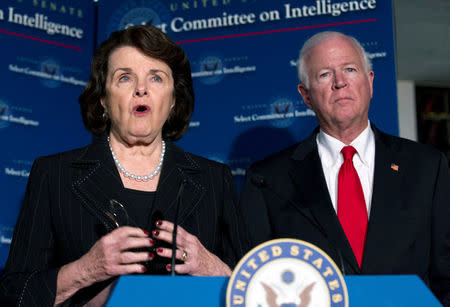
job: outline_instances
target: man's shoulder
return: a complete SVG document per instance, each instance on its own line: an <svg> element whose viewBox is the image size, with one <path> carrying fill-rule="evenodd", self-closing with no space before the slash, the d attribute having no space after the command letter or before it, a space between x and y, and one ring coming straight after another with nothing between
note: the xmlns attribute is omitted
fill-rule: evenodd
<svg viewBox="0 0 450 307"><path fill-rule="evenodd" d="M383 132L378 130L376 138L379 144L383 144L387 148L400 154L405 155L416 158L441 158L442 153L435 148L430 145L421 143L411 140L389 134Z"/></svg>

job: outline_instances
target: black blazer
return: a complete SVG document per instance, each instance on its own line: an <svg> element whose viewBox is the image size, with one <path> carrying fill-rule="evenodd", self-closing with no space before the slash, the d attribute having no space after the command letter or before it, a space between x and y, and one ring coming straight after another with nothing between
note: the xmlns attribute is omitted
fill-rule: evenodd
<svg viewBox="0 0 450 307"><path fill-rule="evenodd" d="M246 182L241 193L240 204L251 241L251 247L267 240L277 238L296 238L310 242L325 251L346 274L416 274L424 280L441 300L450 305L450 175L446 157L430 147L382 133L374 127L376 150L372 201L362 267L360 270L349 243L341 226L331 202L317 149L316 136L318 129L306 140L251 166L247 174Z"/></svg>
<svg viewBox="0 0 450 307"><path fill-rule="evenodd" d="M6 305L31 306L53 306L55 296L57 272L61 266L77 259L84 255L101 236L115 228L113 222L105 213L104 205L111 199L121 200L121 192L124 188L108 147L107 139L103 136L84 148L37 159L32 168L23 205L16 225L9 256L0 284L0 296ZM237 194L231 172L227 166L185 152L171 142L167 142L166 151L155 200L154 211L159 211L164 219L174 221L176 198L181 182L185 183L178 219L179 225L198 238L205 247L229 265L233 267L243 254L244 247L239 238L240 216L237 212ZM71 305L83 304L98 293L108 282L104 282L79 291L71 300Z"/></svg>

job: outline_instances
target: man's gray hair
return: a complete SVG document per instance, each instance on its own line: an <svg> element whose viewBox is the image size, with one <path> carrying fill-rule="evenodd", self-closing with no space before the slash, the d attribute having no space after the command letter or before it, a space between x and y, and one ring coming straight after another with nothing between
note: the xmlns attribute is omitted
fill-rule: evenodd
<svg viewBox="0 0 450 307"><path fill-rule="evenodd" d="M309 79L306 67L305 58L308 54L311 49L316 46L322 43L331 38L342 37L349 39L355 46L359 51L362 57L364 68L367 74L372 70L372 64L365 50L359 42L354 37L346 35L342 33L333 31L324 31L316 34L309 38L304 44L300 51L298 62L298 74L300 82L304 84L306 88L309 88Z"/></svg>

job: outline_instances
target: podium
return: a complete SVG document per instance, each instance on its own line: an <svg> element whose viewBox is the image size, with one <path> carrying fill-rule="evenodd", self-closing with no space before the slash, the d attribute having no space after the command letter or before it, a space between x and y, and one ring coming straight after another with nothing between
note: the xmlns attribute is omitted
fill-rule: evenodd
<svg viewBox="0 0 450 307"><path fill-rule="evenodd" d="M111 307L157 306L210 307L226 307L225 299L227 286L229 278L225 277L159 276L121 276L106 306ZM418 306L437 307L442 306L419 277L412 275L391 276L381 275L377 276L345 276L348 291L350 307L409 306L407 307Z"/></svg>

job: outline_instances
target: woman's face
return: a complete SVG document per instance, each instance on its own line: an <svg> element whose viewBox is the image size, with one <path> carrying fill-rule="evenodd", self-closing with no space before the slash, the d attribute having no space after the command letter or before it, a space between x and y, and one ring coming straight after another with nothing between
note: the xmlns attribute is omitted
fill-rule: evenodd
<svg viewBox="0 0 450 307"><path fill-rule="evenodd" d="M149 57L134 47L126 46L117 49L111 53L108 64L108 70L106 82L106 97L100 100L102 105L106 110L111 121L111 133L130 144L141 142L147 143L161 137L162 128L175 102L174 91L174 82L171 69L167 64L159 60Z"/></svg>

